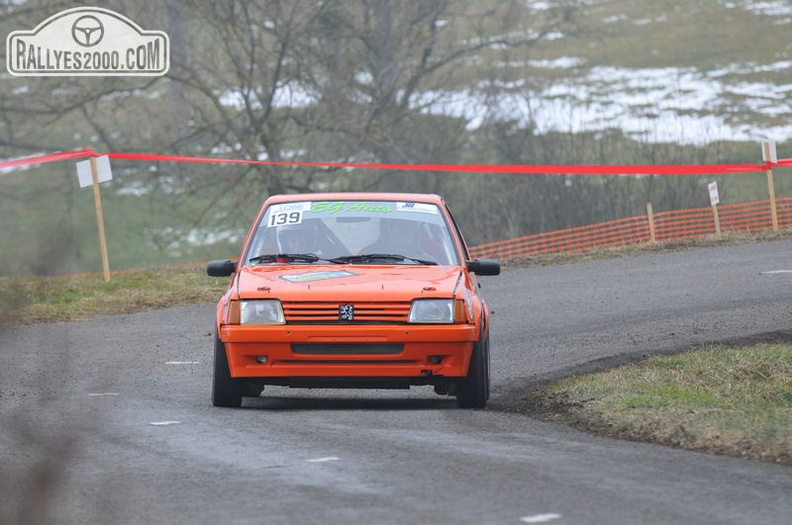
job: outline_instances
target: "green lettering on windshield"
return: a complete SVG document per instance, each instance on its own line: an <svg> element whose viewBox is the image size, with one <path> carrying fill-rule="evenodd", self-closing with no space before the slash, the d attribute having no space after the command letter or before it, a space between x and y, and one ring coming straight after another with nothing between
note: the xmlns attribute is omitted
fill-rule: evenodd
<svg viewBox="0 0 792 525"><path fill-rule="evenodd" d="M331 201L329 202L313 202L311 209L311 213L322 213L335 214L342 210L346 203L345 202Z"/></svg>
<svg viewBox="0 0 792 525"><path fill-rule="evenodd" d="M360 202L350 206L344 211L348 212L352 211L372 213L390 213L393 211L390 206L386 205L380 205Z"/></svg>
<svg viewBox="0 0 792 525"><path fill-rule="evenodd" d="M310 213L316 213L337 214L340 212L346 213L351 212L376 213L393 213L392 207L387 204L379 204L360 202L350 204L342 201L323 201L312 203Z"/></svg>

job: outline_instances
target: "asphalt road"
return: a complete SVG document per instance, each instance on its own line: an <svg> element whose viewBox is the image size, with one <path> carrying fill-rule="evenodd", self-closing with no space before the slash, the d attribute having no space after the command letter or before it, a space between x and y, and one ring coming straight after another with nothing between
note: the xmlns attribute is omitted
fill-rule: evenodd
<svg viewBox="0 0 792 525"><path fill-rule="evenodd" d="M673 350L696 344L792 330L792 273L763 273L792 269L792 242L777 242L643 256L591 263L513 270L484 281L484 292L493 311L492 350L494 382L492 408L482 411L456 409L452 399L437 396L428 389L405 391L313 391L267 388L265 395L236 410L214 408L209 404L213 306L207 305L65 323L10 328L0 333L0 523L240 523L381 523L732 524L783 524L792 522L792 469L784 466L596 437L509 411L518 392L574 370L599 368L640 355Z"/></svg>

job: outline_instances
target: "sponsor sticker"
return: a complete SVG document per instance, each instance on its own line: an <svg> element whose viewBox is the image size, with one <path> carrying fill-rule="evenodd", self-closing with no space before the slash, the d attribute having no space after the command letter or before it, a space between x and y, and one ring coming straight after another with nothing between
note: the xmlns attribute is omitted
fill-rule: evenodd
<svg viewBox="0 0 792 525"><path fill-rule="evenodd" d="M135 22L123 15L108 9L96 7L78 7L62 11L46 19L32 30L19 30L11 32L6 39L6 65L9 73L16 76L162 76L168 72L170 64L169 36L162 31L145 31Z"/></svg>
<svg viewBox="0 0 792 525"><path fill-rule="evenodd" d="M292 283L300 283L320 281L346 277L357 276L354 273L346 271L319 271L317 272L312 272L281 276L280 278Z"/></svg>
<svg viewBox="0 0 792 525"><path fill-rule="evenodd" d="M398 202L396 206L396 212L409 212L426 213L436 215L438 214L438 210L436 206L431 204L422 203L404 202Z"/></svg>
<svg viewBox="0 0 792 525"><path fill-rule="evenodd" d="M270 207L270 212L273 213L283 212L300 211L307 211L311 209L311 202L295 202L293 203L278 204Z"/></svg>

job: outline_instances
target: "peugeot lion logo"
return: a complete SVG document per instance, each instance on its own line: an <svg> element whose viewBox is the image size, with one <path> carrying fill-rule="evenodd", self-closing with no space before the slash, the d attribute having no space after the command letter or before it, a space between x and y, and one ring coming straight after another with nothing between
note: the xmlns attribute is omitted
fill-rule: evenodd
<svg viewBox="0 0 792 525"><path fill-rule="evenodd" d="M86 15L77 19L72 26L72 36L77 43L84 47L92 47L98 44L102 39L104 35L104 26L97 17L90 15Z"/></svg>
<svg viewBox="0 0 792 525"><path fill-rule="evenodd" d="M350 304L344 304L339 306L339 320L344 321L353 321L355 316L354 311L354 305Z"/></svg>

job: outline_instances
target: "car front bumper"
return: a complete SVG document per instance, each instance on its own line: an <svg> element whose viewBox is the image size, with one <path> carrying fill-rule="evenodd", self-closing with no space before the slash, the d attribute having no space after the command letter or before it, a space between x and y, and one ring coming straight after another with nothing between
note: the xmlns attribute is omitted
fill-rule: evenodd
<svg viewBox="0 0 792 525"><path fill-rule="evenodd" d="M220 327L220 338L225 345L231 376L237 378L336 377L461 377L467 374L473 346L478 337L476 325L455 324L451 325L279 325L272 326L226 325Z"/></svg>

